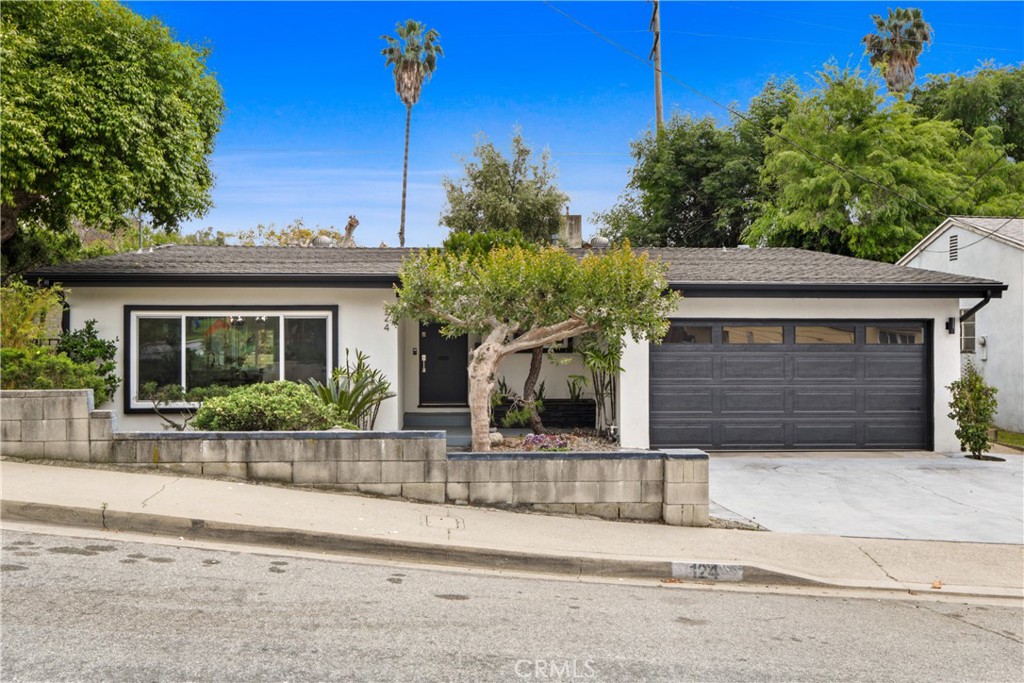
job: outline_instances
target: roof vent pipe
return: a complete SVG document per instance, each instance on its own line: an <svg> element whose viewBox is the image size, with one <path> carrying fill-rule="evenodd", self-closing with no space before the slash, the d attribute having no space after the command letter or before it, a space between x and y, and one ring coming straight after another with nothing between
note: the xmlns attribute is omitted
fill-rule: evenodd
<svg viewBox="0 0 1024 683"><path fill-rule="evenodd" d="M608 238L601 236L595 236L590 239L590 246L595 249L604 249L610 247L610 241Z"/></svg>

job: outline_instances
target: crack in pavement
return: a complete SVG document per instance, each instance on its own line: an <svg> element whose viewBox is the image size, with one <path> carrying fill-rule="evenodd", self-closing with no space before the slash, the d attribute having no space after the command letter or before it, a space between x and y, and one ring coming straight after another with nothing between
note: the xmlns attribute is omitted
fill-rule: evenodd
<svg viewBox="0 0 1024 683"><path fill-rule="evenodd" d="M162 484L158 490L151 495L144 499L141 504L141 507L145 508L148 502L161 493L162 493L169 484L174 484L182 479L179 477L169 482Z"/></svg>
<svg viewBox="0 0 1024 683"><path fill-rule="evenodd" d="M920 607L922 607L928 611L940 616L965 624L998 636L1019 644L1024 644L1024 640L1020 639L1008 634L988 628L967 620L959 616L942 612L932 608L925 604L920 603Z"/></svg>
<svg viewBox="0 0 1024 683"><path fill-rule="evenodd" d="M885 576L899 585L909 592L911 588L901 581L897 579L888 572L883 565L879 562L869 553L866 550L856 543L852 543L853 546L859 550L879 568L885 575Z"/></svg>

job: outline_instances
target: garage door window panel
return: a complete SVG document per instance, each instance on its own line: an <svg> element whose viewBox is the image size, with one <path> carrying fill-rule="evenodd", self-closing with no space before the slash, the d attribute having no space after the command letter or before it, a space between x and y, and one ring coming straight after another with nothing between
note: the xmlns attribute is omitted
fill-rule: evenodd
<svg viewBox="0 0 1024 683"><path fill-rule="evenodd" d="M797 325L795 329L795 343L800 344L829 345L853 345L856 340L856 330L854 326L815 325L811 326Z"/></svg>
<svg viewBox="0 0 1024 683"><path fill-rule="evenodd" d="M722 340L724 344L735 345L758 345L783 344L783 326L725 325L722 329Z"/></svg>
<svg viewBox="0 0 1024 683"><path fill-rule="evenodd" d="M914 346L924 344L924 330L922 325L886 324L877 324L866 326L866 343L870 345L885 345Z"/></svg>

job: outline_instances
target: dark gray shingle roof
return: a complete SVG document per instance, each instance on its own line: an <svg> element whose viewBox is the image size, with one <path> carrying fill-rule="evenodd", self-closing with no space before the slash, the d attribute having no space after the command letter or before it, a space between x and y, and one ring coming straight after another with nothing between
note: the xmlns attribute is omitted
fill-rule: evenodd
<svg viewBox="0 0 1024 683"><path fill-rule="evenodd" d="M402 262L418 250L393 248L213 247L174 245L138 252L130 252L39 269L29 277L69 283L94 284L258 284L263 283L383 285L394 282ZM897 290L1004 289L994 281L790 248L735 249L669 248L644 250L667 263L669 279L674 287L687 291L747 290L751 293L787 290L805 291L889 287Z"/></svg>

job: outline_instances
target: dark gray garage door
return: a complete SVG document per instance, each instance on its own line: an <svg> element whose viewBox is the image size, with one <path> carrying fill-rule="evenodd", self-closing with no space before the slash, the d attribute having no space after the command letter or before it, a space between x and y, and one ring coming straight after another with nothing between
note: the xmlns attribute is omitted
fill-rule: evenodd
<svg viewBox="0 0 1024 683"><path fill-rule="evenodd" d="M650 347L650 423L652 447L692 447L721 450L838 449L931 449L930 323L910 321L740 321L674 320L664 343Z"/></svg>

